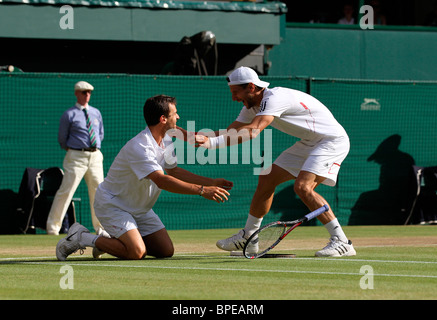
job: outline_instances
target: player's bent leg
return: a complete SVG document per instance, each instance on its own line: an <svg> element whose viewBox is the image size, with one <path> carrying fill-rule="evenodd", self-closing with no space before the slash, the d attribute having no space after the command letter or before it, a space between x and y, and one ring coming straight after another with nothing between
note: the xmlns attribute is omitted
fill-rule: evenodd
<svg viewBox="0 0 437 320"><path fill-rule="evenodd" d="M305 171L301 171L296 179L294 186L294 190L295 192L308 208L311 211L315 210L319 208L328 203L322 196L315 191L315 188L321 184L326 178L318 176L313 173ZM324 219L335 218L330 210L319 216L319 220L322 220L324 216L326 218Z"/></svg>
<svg viewBox="0 0 437 320"><path fill-rule="evenodd" d="M114 238L99 237L96 241L95 244L98 249L116 257L123 259L132 260L138 260L143 258L146 254L146 248L143 240L140 234L137 229L132 229L121 235L118 239Z"/></svg>
<svg viewBox="0 0 437 320"><path fill-rule="evenodd" d="M261 218L269 212L272 202L275 190L277 186L287 181L295 179L295 177L289 173L289 172L274 164L268 175L260 175L258 179L258 183L257 188L253 197L250 209L250 214L259 218Z"/></svg>
<svg viewBox="0 0 437 320"><path fill-rule="evenodd" d="M172 257L174 253L174 247L172 241L169 236L167 231L165 228L144 237L143 238L147 251L147 255L153 256L157 258L165 258Z"/></svg>
<svg viewBox="0 0 437 320"><path fill-rule="evenodd" d="M332 257L355 256L356 252L350 240L348 240L332 210L330 210L319 216L318 218L322 224L326 227L331 236L329 242L322 250L318 251L315 255L319 257ZM295 192L310 210L310 212L328 203L322 196L315 191L315 188L323 182L325 178L302 170L296 180L294 188Z"/></svg>

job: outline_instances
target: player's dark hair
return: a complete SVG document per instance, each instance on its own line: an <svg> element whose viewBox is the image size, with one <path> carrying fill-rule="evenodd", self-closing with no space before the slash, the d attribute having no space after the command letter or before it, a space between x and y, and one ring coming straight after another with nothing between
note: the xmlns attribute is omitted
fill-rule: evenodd
<svg viewBox="0 0 437 320"><path fill-rule="evenodd" d="M157 95L146 100L143 109L144 118L148 126L153 126L158 124L162 115L168 118L169 114L169 104L176 104L176 98L164 95Z"/></svg>

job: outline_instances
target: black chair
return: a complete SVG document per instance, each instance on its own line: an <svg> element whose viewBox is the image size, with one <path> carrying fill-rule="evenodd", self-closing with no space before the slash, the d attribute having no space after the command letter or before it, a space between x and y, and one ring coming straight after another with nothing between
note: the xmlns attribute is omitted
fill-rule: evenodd
<svg viewBox="0 0 437 320"><path fill-rule="evenodd" d="M18 217L17 218L19 230L23 233L29 233L34 234L38 228L46 231L46 224L48 215L56 193L61 184L64 174L61 168L57 167L52 167L47 169L26 168L19 188L18 199L19 207L17 210ZM60 233L66 233L71 225L76 221L74 202L72 201L65 216Z"/></svg>
<svg viewBox="0 0 437 320"><path fill-rule="evenodd" d="M427 167L413 166L413 170L416 178L416 194L408 217L404 225L411 223L417 224L420 223L426 223L437 224L437 166Z"/></svg>

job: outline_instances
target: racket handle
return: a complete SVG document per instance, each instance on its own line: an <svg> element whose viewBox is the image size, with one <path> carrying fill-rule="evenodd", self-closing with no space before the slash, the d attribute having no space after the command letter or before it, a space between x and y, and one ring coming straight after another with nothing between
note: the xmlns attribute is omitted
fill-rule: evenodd
<svg viewBox="0 0 437 320"><path fill-rule="evenodd" d="M312 219L329 210L329 209L328 205L324 205L324 206L306 215L305 217L307 220L307 221Z"/></svg>

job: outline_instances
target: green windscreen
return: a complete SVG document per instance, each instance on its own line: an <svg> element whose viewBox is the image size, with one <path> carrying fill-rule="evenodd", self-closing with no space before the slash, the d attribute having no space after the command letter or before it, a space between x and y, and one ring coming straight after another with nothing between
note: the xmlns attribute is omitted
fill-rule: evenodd
<svg viewBox="0 0 437 320"><path fill-rule="evenodd" d="M0 108L2 112L0 131L0 190L10 189L17 193L26 167L38 168L61 167L65 153L58 145L57 135L61 114L76 102L73 90L74 84L79 80L89 81L95 88L89 104L101 110L106 135L102 144L105 174L122 146L146 126L143 117L143 106L146 98L159 94L175 96L178 102L179 126L199 131L225 129L238 116L242 105L232 101L225 77L154 76L146 75L104 74L0 73ZM293 77L263 77L272 87L282 86L308 92L323 102L346 129L351 139L351 150L340 171L338 186L332 188L320 185L316 190L327 199L342 224L397 223L404 219L410 205L410 187L411 159L419 166L436 166L437 82L403 82L297 78ZM239 146L211 151L195 148L176 140L176 151L180 166L199 175L224 178L235 182L229 202L220 204L195 196L179 195L163 191L154 209L168 229L240 228L244 225L258 180L254 171L260 168L264 156L264 163L272 161L297 140L270 127L256 139ZM280 219L294 219L308 212L293 190L293 181L278 186L270 214L264 219L265 223ZM75 194L77 219L92 230L86 184L83 180ZM372 161L367 160L378 149L377 156Z"/></svg>

